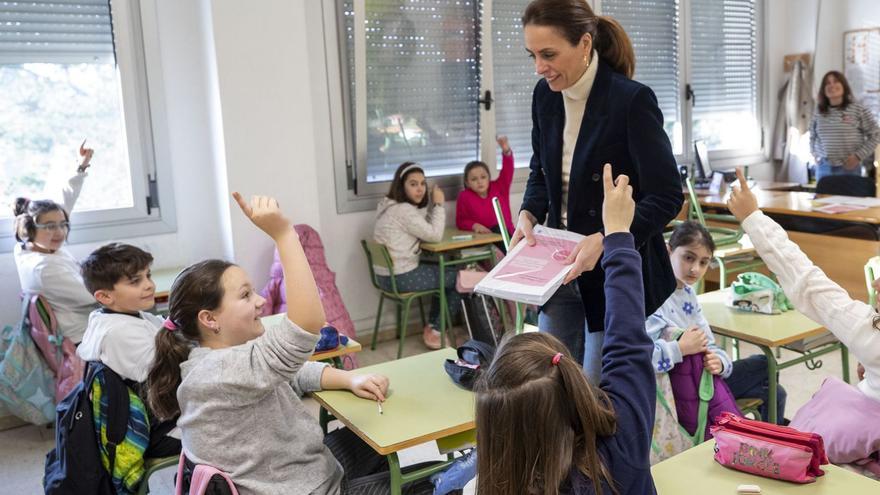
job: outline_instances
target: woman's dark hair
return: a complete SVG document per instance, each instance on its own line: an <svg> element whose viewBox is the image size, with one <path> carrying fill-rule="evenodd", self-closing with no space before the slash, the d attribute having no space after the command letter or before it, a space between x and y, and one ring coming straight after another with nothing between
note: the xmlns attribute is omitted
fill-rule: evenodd
<svg viewBox="0 0 880 495"><path fill-rule="evenodd" d="M37 219L42 215L54 211L61 211L64 215L65 221L69 223L69 217L68 213L61 205L50 200L38 200L32 201L27 198L21 197L15 199L13 210L15 216L14 229L15 238L18 242L24 243L32 241L36 235L36 229Z"/></svg>
<svg viewBox="0 0 880 495"><path fill-rule="evenodd" d="M824 114L827 113L830 106L830 102L828 98L825 94L825 86L829 77L833 77L840 82L844 89L843 99L840 108L845 109L854 99L851 89L845 76L840 71L829 71L823 76L818 93L817 100L817 106L820 112Z"/></svg>
<svg viewBox="0 0 880 495"><path fill-rule="evenodd" d="M180 364L188 359L191 348L202 340L198 322L198 313L203 310L214 310L220 307L224 294L222 283L222 276L233 263L214 259L194 264L187 268L177 276L170 289L169 312L168 318L177 328L172 331L165 328L160 329L155 338L156 347L154 360L147 379L147 396L149 405L154 414L163 420L174 418L181 413L176 393L181 381Z"/></svg>
<svg viewBox="0 0 880 495"><path fill-rule="evenodd" d="M409 199L406 194L405 187L406 178L413 172L418 172L424 174L423 169L415 162L408 161L401 164L396 170L388 193L386 197L400 203L407 202L416 206L419 208L423 208L427 206L429 201L427 190L420 203L415 203ZM407 171L402 174L405 169Z"/></svg>
<svg viewBox="0 0 880 495"><path fill-rule="evenodd" d="M472 170L476 168L481 167L486 171L487 175L491 178L491 173L487 164L481 161L470 161L466 166L464 170L463 181L466 188L469 174Z"/></svg>
<svg viewBox="0 0 880 495"><path fill-rule="evenodd" d="M526 8L521 19L523 27L530 25L555 27L565 39L573 46L579 45L584 34L589 33L592 38L592 43L600 58L610 65L614 71L624 75L628 78L632 78L635 68L635 56L631 40L619 22L608 16L596 16L585 0L534 0Z"/></svg>
<svg viewBox="0 0 880 495"><path fill-rule="evenodd" d="M681 223L676 226L668 242L671 251L681 246L688 246L696 243L701 245L707 249L710 253L714 253L716 246L709 231L702 225L698 222L689 220Z"/></svg>
<svg viewBox="0 0 880 495"><path fill-rule="evenodd" d="M616 429L616 417L607 395L600 389L589 384L580 365L573 359L564 345L548 333L528 333L504 338L493 361L475 385L477 443L479 447L477 493L484 495L532 494L555 495L574 468L592 482L596 494L602 494L601 486L603 482L614 489L613 481L597 450L597 438L613 435ZM553 364L554 355L563 354L557 364Z"/></svg>

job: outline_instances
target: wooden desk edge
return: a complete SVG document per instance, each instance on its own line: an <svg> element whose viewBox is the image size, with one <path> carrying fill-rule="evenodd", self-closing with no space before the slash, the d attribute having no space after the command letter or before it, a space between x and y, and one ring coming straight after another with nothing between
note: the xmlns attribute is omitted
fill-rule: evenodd
<svg viewBox="0 0 880 495"><path fill-rule="evenodd" d="M344 346L339 346L335 349L318 353L314 353L310 359L315 360L319 360L330 359L341 356L356 353L362 351L362 345L356 341L350 339L349 343Z"/></svg>
<svg viewBox="0 0 880 495"><path fill-rule="evenodd" d="M377 444L361 430L354 425L349 419L342 416L316 393L312 393L312 397L332 414L335 418L343 423L347 427L353 431L372 448L381 455L389 455L404 449L453 435L459 433L475 429L475 421L465 423L432 433L427 434L419 437L383 447Z"/></svg>
<svg viewBox="0 0 880 495"><path fill-rule="evenodd" d="M772 348L783 346L800 340L820 335L827 331L822 327L784 339L774 341L748 334L729 330L710 324L711 329L715 333L747 342L752 344L765 346Z"/></svg>
<svg viewBox="0 0 880 495"><path fill-rule="evenodd" d="M489 237L487 233L487 237L481 238L476 238L458 241L443 241L435 243L422 243L420 246L423 251L432 252L436 253L473 247L486 246L503 240L500 234L496 234Z"/></svg>

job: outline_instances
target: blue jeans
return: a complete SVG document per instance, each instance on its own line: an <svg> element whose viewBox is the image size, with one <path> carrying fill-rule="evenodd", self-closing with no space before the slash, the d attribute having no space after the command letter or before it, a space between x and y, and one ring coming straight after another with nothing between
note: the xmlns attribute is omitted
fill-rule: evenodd
<svg viewBox="0 0 880 495"><path fill-rule="evenodd" d="M817 163L816 170L816 181L818 182L821 178L832 175L852 175L861 176L861 165L851 170L846 169L844 166L834 166L826 159L822 159Z"/></svg>
<svg viewBox="0 0 880 495"><path fill-rule="evenodd" d="M601 376L603 332L589 333L581 296L576 281L562 286L539 310L538 321L539 331L547 332L560 340L567 348L577 362L583 366L586 376L591 383L598 386Z"/></svg>
<svg viewBox="0 0 880 495"><path fill-rule="evenodd" d="M769 391L768 386L768 368L767 357L763 355L754 355L733 362L733 370L731 374L725 381L736 399L745 398L761 398L765 403L759 408L763 420L767 421L769 417L768 410ZM787 393L779 383L777 377L777 423L781 424L783 420Z"/></svg>
<svg viewBox="0 0 880 495"><path fill-rule="evenodd" d="M403 292L421 291L439 288L439 265L434 264L420 263L417 268L406 273L394 275L398 291ZM447 305L453 320L461 309L461 297L455 288L457 273L461 266L446 267L444 282ZM435 328L439 328L439 320L440 310L438 297L433 297L429 315L429 323ZM384 290L391 291L391 277L378 275L378 283ZM447 322L447 328L452 327L452 322Z"/></svg>

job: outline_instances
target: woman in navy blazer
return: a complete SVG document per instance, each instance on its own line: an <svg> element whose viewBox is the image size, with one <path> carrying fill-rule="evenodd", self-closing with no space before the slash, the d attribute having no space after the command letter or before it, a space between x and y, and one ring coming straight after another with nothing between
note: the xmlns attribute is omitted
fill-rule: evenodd
<svg viewBox="0 0 880 495"><path fill-rule="evenodd" d="M630 39L615 19L595 15L584 0L535 0L527 7L522 18L526 49L535 60L536 72L543 77L534 88L532 111L533 124L531 169L512 245L524 238L533 244L532 227L537 224L566 229L587 236L569 257L573 267L564 284L540 310L539 328L560 338L583 365L592 382L598 384L605 306L604 273L599 263L602 253L603 164L610 163L615 174L629 175L637 206L631 230L642 259L646 316L654 312L674 290L675 281L662 234L664 227L679 213L683 200L680 177L653 90L631 79L634 69L634 55Z"/></svg>

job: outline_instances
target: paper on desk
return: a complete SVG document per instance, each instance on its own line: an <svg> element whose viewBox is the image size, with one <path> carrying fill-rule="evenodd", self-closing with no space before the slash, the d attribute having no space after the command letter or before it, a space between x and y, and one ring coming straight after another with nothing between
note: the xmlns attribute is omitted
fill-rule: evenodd
<svg viewBox="0 0 880 495"><path fill-rule="evenodd" d="M556 292L572 265L563 264L566 258L584 236L568 231L553 229L537 225L533 230L536 241L535 246L529 246L525 241L521 242L485 277L475 286L475 292L528 304L543 305Z"/></svg>
<svg viewBox="0 0 880 495"><path fill-rule="evenodd" d="M824 204L842 204L860 206L864 208L876 207L880 206L880 198L870 197L858 197L835 195L837 196L832 196L814 199L814 202Z"/></svg>
<svg viewBox="0 0 880 495"><path fill-rule="evenodd" d="M857 205L845 204L838 204L825 204L821 206L815 206L811 208L812 211L824 213L829 214L837 214L866 209L866 207Z"/></svg>

